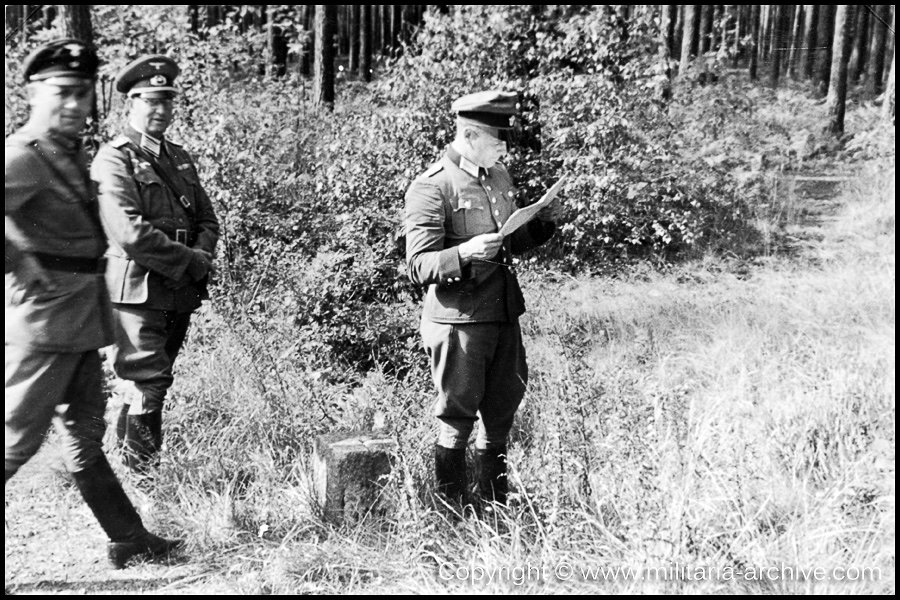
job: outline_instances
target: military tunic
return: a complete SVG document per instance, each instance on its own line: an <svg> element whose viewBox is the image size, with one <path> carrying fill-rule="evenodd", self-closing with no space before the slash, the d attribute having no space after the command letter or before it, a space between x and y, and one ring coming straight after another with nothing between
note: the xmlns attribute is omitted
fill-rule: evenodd
<svg viewBox="0 0 900 600"><path fill-rule="evenodd" d="M177 290L166 285L183 277L193 256L192 247L214 253L219 233L219 225L210 200L203 188L189 154L179 145L169 140L162 141L160 155L156 158L141 151L141 134L129 126L122 135L102 147L92 165L91 174L97 185L102 218L109 240L106 277L116 319L116 349L112 357L118 377L134 382L138 395L132 402L132 414L159 411L173 381L172 366L185 338L192 312L208 297L205 282L192 282ZM167 174L161 178L156 168Z"/></svg>
<svg viewBox="0 0 900 600"><path fill-rule="evenodd" d="M533 220L504 239L500 251L494 259L462 265L457 246L478 235L497 232L517 208L516 188L506 168L500 163L489 169L478 168L450 147L441 160L414 181L406 194L406 226L407 260L410 278L415 283L428 286L424 304L421 327L423 342L432 364L432 375L438 392L435 413L445 426L439 444L449 447L463 447L480 413L479 447L500 446L505 443L515 412L524 396L528 372L518 319L525 310L523 295L514 271L512 256L536 247L550 239L555 229L554 224Z"/></svg>
<svg viewBox="0 0 900 600"><path fill-rule="evenodd" d="M15 472L38 450L53 419L62 439L64 460L70 471L88 469L102 454L105 402L101 386L101 365L98 349L112 343L112 324L110 306L100 266L106 243L89 183L85 153L77 142L26 126L6 139L5 180L6 253L5 358L5 428L7 473ZM25 253L36 257L51 278L53 289L27 285L21 280L14 255Z"/></svg>

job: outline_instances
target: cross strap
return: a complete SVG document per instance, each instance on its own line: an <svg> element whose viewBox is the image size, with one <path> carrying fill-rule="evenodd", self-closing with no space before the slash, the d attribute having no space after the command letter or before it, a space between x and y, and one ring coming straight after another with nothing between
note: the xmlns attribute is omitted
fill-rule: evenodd
<svg viewBox="0 0 900 600"><path fill-rule="evenodd" d="M134 153L150 164L156 174L173 193L187 213L193 227L196 221L196 214L193 206L187 196L183 193L182 189L169 175L156 160L130 140L124 145Z"/></svg>

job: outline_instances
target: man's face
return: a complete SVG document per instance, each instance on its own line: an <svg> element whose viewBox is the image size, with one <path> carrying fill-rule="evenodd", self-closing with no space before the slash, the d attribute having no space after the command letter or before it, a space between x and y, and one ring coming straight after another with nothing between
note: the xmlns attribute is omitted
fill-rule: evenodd
<svg viewBox="0 0 900 600"><path fill-rule="evenodd" d="M155 137L161 137L172 122L174 111L174 103L172 98L150 98L136 97L131 99L131 105L129 122L138 130Z"/></svg>
<svg viewBox="0 0 900 600"><path fill-rule="evenodd" d="M480 166L488 169L494 166L501 158L507 154L507 146L506 142L499 139L499 129L487 127L482 128L478 127L471 130L475 133L468 139L472 150L471 160Z"/></svg>
<svg viewBox="0 0 900 600"><path fill-rule="evenodd" d="M74 79L64 84L57 84L40 81L28 83L29 101L32 113L31 120L46 126L47 130L69 138L77 137L84 128L92 107L94 94L93 83L87 79Z"/></svg>

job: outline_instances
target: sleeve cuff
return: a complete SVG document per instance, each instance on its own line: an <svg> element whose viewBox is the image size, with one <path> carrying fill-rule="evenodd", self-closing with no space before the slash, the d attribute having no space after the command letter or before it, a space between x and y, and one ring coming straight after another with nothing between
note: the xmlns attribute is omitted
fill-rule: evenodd
<svg viewBox="0 0 900 600"><path fill-rule="evenodd" d="M458 247L455 246L441 251L439 258L439 271L440 283L447 283L458 282L464 278L463 269L459 256Z"/></svg>

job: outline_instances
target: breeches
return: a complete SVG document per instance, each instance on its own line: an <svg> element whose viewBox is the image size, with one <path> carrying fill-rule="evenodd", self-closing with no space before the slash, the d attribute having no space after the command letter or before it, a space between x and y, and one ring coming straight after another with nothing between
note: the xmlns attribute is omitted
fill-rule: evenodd
<svg viewBox="0 0 900 600"><path fill-rule="evenodd" d="M464 448L479 415L480 419L476 443L477 448L498 447L505 444L517 410L524 396L528 374L525 352L518 322L499 322L452 324L435 323L423 319L421 329L425 349L430 359L433 379L437 390L435 414L441 422L438 444L447 448Z"/></svg>
<svg viewBox="0 0 900 600"><path fill-rule="evenodd" d="M137 392L131 400L129 414L146 414L162 410L166 395L173 382L173 364L187 336L191 313L185 313L132 307L125 305L114 305L115 335L116 344L111 353L115 373L119 378L132 382Z"/></svg>
<svg viewBox="0 0 900 600"><path fill-rule="evenodd" d="M103 456L102 441L106 426L104 417L106 402L102 389L102 368L99 353L95 350L79 353L46 353L15 346L5 345L5 463L7 473L14 473L39 451L52 421L60 435L65 465L70 472L77 472L90 467Z"/></svg>

